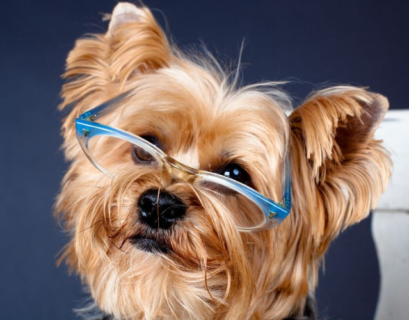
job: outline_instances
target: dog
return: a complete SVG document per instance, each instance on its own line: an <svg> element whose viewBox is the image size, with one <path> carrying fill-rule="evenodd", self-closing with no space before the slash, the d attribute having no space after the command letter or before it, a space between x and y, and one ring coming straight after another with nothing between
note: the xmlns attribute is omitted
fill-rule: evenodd
<svg viewBox="0 0 409 320"><path fill-rule="evenodd" d="M96 311L89 319L209 319L316 319L314 295L320 263L330 243L342 230L364 219L375 206L390 177L392 164L388 152L373 135L389 107L386 97L357 87L335 86L311 93L302 104L293 110L290 97L274 82L240 86L238 72L225 70L207 50L185 53L168 39L148 8L120 2L111 13L107 33L88 36L77 41L67 59L60 109L68 111L62 126L63 148L70 167L63 180L56 204L56 214L71 237L60 259L81 277L95 303L85 311Z"/></svg>

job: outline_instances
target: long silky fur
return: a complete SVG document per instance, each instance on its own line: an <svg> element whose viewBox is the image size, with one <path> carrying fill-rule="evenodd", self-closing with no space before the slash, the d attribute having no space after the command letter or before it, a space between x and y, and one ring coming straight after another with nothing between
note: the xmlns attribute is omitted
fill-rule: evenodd
<svg viewBox="0 0 409 320"><path fill-rule="evenodd" d="M56 214L72 237L61 258L81 277L99 308L116 319L273 319L303 319L308 297L316 288L319 264L330 242L344 228L363 219L374 205L389 180L391 164L388 154L373 134L388 106L386 99L360 88L342 86L316 92L287 119L283 110L291 110L290 98L272 82L240 87L209 53L188 55L169 42L147 8L134 8L128 3L126 21L121 24L121 15L115 12L107 34L91 35L79 40L68 56L60 109L71 108L62 125L65 156L71 165L63 181L56 205ZM75 138L74 120L79 114L128 90L133 94L114 111L99 120L103 123L139 134L152 131L166 141L166 153L189 166L210 170L232 161L239 162L249 173L255 188L272 199L279 200L281 168L287 149L290 153L293 176L292 191L294 204L290 216L279 226L266 232L238 233L231 215L250 213L240 199L181 181L175 183L172 178L154 169L137 169L131 165L121 174L112 178L97 171L83 154ZM140 194L151 187L172 192L188 204L188 216L169 230L153 232L142 225L136 217L136 204ZM129 240L136 234L154 237L170 248L170 253L148 253L134 248ZM115 163L126 163L130 154L101 145L99 151Z"/></svg>

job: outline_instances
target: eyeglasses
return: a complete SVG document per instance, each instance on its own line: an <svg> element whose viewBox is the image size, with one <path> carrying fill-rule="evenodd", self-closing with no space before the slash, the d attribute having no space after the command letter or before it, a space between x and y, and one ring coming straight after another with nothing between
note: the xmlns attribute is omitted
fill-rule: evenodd
<svg viewBox="0 0 409 320"><path fill-rule="evenodd" d="M239 231L246 232L267 230L280 224L288 215L291 209L291 170L288 156L284 159L282 172L281 191L281 199L279 203L275 202L248 186L223 175L190 167L172 158L152 143L141 137L122 130L95 122L96 120L110 112L129 96L128 91L109 101L80 115L75 121L77 138L83 151L92 164L103 173L112 176L118 174L121 170L132 169L137 165L166 171L173 177L197 186L199 185L208 190L228 194L227 198L231 197L236 204L237 210L231 218ZM139 162L135 162L131 159L136 152ZM112 154L118 155L112 158Z"/></svg>

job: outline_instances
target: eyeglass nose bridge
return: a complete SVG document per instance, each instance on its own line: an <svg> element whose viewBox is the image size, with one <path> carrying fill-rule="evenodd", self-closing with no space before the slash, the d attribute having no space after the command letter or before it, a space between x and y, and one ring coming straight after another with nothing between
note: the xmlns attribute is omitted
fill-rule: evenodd
<svg viewBox="0 0 409 320"><path fill-rule="evenodd" d="M193 183L196 179L198 175L199 171L199 170L190 167L168 156L168 157L164 158L164 167L169 174L174 178L186 181L186 182Z"/></svg>

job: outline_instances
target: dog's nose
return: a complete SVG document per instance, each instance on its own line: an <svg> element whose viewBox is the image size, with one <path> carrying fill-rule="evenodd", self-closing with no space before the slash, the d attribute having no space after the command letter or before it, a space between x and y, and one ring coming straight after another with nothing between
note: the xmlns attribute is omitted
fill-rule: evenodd
<svg viewBox="0 0 409 320"><path fill-rule="evenodd" d="M169 229L175 221L183 217L186 213L186 205L176 196L168 192L156 189L149 189L140 196L138 202L138 210L141 221L150 227L156 229L158 228L163 229Z"/></svg>

